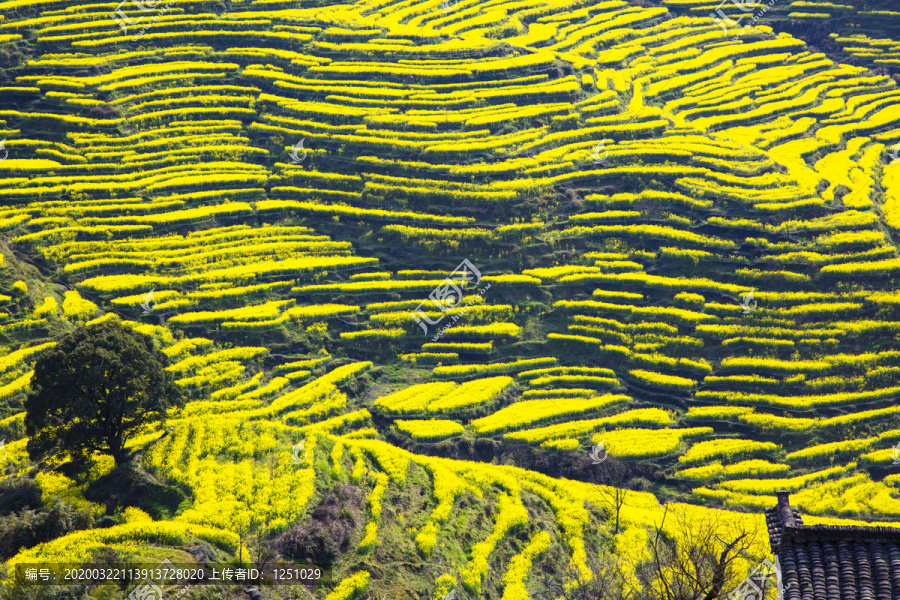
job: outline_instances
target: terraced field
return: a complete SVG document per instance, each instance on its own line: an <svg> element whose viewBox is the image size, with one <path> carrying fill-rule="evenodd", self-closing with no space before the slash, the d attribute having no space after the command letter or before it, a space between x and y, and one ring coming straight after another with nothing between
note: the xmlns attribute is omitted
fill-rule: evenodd
<svg viewBox="0 0 900 600"><path fill-rule="evenodd" d="M642 6L624 1L372 0L323 6L284 0L213 3L123 4L116 23L112 4L12 0L0 3L0 127L7 156L0 164L0 231L3 257L0 386L5 481L34 477L46 502L57 496L100 517L107 508L86 496L86 482L28 461L22 407L35 360L72 326L117 318L156 339L190 402L160 429L149 428L132 441L148 474L185 492L187 503L152 516L136 508L114 513L112 526L75 531L5 555L6 567L39 561L87 561L104 545L128 556L159 557L161 549L204 543L228 555L244 554L248 533L270 540L303 523L337 485L364 490L366 514L334 569L334 600L370 591L394 597L526 598L540 590L533 566L554 547L582 574L596 554L639 558L666 502L694 520L716 515L732 527L758 526L757 559L768 554L762 511L786 488L808 524L900 520L896 445L900 442L900 257L900 89L889 75L868 70L892 61L890 39L878 61L843 65L766 26L722 30L703 1ZM625 505L616 516L589 454L599 448L627 466ZM98 456L92 477L111 471L112 459ZM307 458L298 466L291 449L302 440Z"/></svg>

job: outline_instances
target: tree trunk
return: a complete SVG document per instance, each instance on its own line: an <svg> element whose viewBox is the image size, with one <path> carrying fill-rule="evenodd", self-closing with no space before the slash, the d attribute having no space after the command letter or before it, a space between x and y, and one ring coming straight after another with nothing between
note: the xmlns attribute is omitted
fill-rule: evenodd
<svg viewBox="0 0 900 600"><path fill-rule="evenodd" d="M125 463L127 459L127 453L121 440L113 440L109 442L110 452L114 459L116 467Z"/></svg>
<svg viewBox="0 0 900 600"><path fill-rule="evenodd" d="M620 520L620 513L621 505L617 505L616 510L615 532L615 534L619 534Z"/></svg>

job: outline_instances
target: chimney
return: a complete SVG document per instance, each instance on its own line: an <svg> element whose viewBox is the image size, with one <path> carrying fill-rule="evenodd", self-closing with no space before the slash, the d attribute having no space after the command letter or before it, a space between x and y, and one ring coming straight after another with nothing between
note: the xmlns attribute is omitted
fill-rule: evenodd
<svg viewBox="0 0 900 600"><path fill-rule="evenodd" d="M776 512L783 527L784 526L795 526L795 521L793 511L789 503L789 490L776 490L777 503Z"/></svg>

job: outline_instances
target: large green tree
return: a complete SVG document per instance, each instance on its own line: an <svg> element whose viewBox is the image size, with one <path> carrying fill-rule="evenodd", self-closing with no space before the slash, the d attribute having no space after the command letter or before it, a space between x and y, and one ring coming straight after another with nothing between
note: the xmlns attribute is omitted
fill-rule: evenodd
<svg viewBox="0 0 900 600"><path fill-rule="evenodd" d="M94 451L112 455L117 465L127 462L131 455L126 449L126 442L139 428L151 422L164 420L168 407L184 405L184 397L175 383L172 374L164 369L168 364L167 356L155 348L153 339L113 319L83 327L61 338L56 346L37 359L26 403L25 427L29 437L27 451L33 460L67 456L81 463Z"/></svg>

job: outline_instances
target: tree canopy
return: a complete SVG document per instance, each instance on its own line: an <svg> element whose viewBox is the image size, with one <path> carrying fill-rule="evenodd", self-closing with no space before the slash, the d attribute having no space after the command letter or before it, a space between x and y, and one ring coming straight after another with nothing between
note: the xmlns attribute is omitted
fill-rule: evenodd
<svg viewBox="0 0 900 600"><path fill-rule="evenodd" d="M136 331L117 320L110 320L80 328L58 340L58 344L37 360L26 401L25 427L29 440L26 448L32 460L67 457L83 463L94 451L111 455L119 466L132 456L126 450L126 441L143 425L156 421L164 421L168 407L184 405L184 399L171 373L165 370L168 365L168 357L156 348L152 337Z"/></svg>

